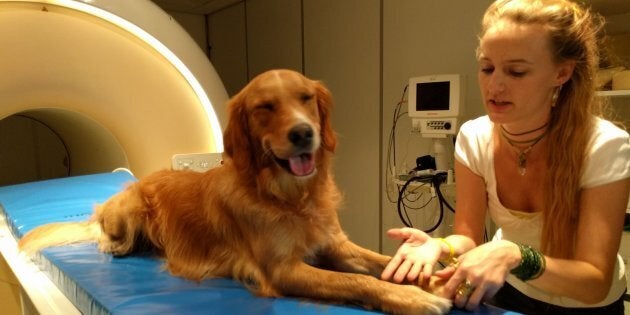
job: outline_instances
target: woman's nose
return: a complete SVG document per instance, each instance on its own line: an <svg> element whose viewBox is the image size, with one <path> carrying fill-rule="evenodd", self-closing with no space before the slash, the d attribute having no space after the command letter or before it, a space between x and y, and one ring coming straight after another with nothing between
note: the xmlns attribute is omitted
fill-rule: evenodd
<svg viewBox="0 0 630 315"><path fill-rule="evenodd" d="M501 74L497 73L499 71L495 71L489 76L487 85L487 89L491 92L503 92L505 89L505 79Z"/></svg>

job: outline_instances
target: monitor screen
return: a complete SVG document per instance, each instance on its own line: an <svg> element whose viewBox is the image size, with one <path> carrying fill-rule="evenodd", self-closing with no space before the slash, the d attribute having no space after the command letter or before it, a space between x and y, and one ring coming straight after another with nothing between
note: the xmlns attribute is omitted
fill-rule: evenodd
<svg viewBox="0 0 630 315"><path fill-rule="evenodd" d="M449 109L450 99L450 82L446 81L440 82L430 82L418 83L415 90L416 92L416 102L415 107L417 111L424 111L447 110Z"/></svg>
<svg viewBox="0 0 630 315"><path fill-rule="evenodd" d="M433 75L409 78L408 111L410 117L415 118L454 117L459 116L459 111L462 94L461 75L455 74L447 74L443 75Z"/></svg>

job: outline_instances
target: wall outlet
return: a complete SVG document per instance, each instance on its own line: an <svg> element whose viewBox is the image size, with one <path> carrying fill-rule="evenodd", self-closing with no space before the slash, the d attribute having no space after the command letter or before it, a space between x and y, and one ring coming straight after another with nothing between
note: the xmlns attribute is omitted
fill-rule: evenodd
<svg viewBox="0 0 630 315"><path fill-rule="evenodd" d="M204 172L214 167L219 166L222 162L222 153L193 153L189 154L175 154L172 158L172 170L191 170L199 172Z"/></svg>

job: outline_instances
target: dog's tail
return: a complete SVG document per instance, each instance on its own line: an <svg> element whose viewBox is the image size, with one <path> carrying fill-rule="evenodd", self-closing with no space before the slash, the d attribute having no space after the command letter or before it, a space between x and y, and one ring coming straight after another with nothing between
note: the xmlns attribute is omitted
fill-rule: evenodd
<svg viewBox="0 0 630 315"><path fill-rule="evenodd" d="M87 222L78 222L52 223L40 226L28 232L18 243L19 249L29 255L35 253L45 248L50 247L79 243L92 242L96 242L100 238L101 230L99 223L94 221Z"/></svg>

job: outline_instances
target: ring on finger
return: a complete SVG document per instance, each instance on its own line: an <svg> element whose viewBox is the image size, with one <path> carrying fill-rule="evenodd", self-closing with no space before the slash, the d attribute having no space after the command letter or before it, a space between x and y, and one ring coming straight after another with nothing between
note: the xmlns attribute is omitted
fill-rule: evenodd
<svg viewBox="0 0 630 315"><path fill-rule="evenodd" d="M456 291L456 295L460 295L468 299L474 290L475 289L471 282L468 280L463 281L458 287Z"/></svg>
<svg viewBox="0 0 630 315"><path fill-rule="evenodd" d="M452 258L448 266L453 267L451 268L457 269L459 265L459 261L456 257Z"/></svg>

